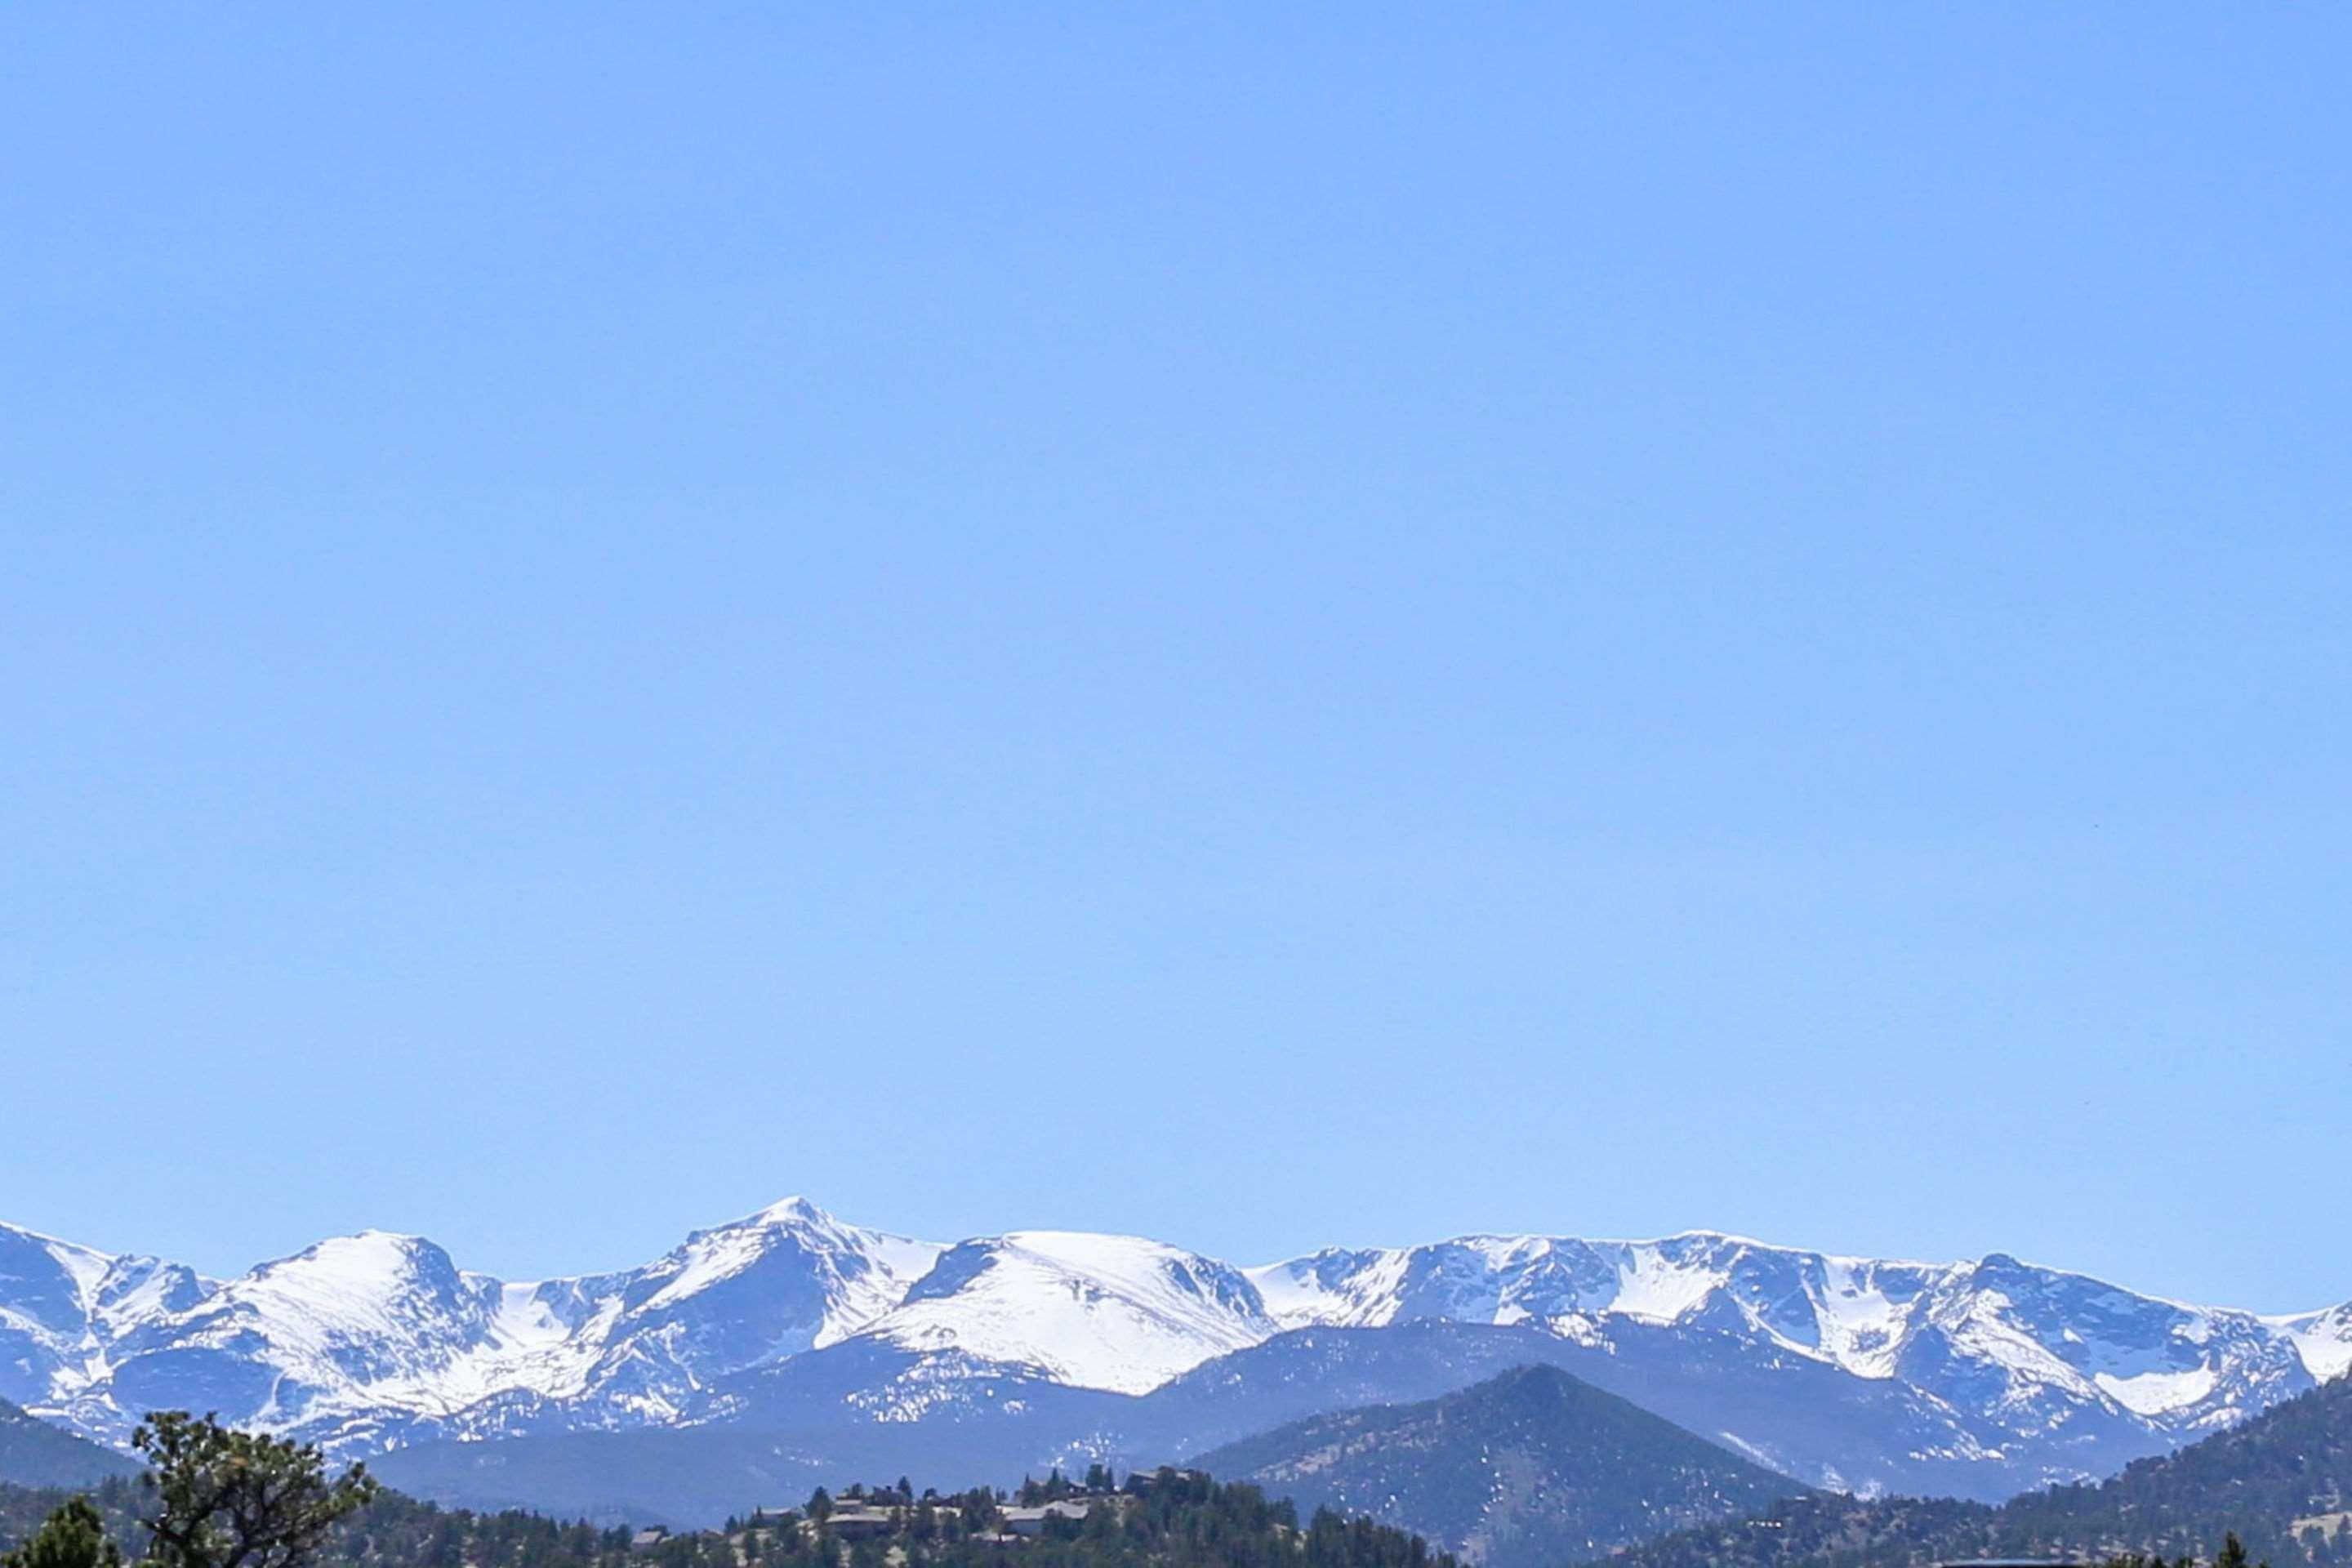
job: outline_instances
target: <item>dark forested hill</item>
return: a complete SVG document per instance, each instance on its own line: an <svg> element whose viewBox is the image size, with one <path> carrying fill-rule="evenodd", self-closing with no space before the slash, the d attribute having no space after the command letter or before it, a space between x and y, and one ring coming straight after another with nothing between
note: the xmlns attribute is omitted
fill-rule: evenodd
<svg viewBox="0 0 2352 1568"><path fill-rule="evenodd" d="M32 1416L15 1405L0 1400L0 1481L27 1487L74 1487L92 1485L110 1476L136 1474L137 1463Z"/></svg>
<svg viewBox="0 0 2352 1568"><path fill-rule="evenodd" d="M1960 1558L2081 1556L2148 1551L2210 1557L2226 1531L2236 1531L2252 1553L2277 1565L2352 1563L2352 1377L2340 1379L2170 1456L2138 1461L2107 1482L2033 1492L1996 1507L1945 1500L1811 1498L1782 1505L1770 1518L1684 1530L1613 1560L1616 1568L1887 1568Z"/></svg>
<svg viewBox="0 0 2352 1568"><path fill-rule="evenodd" d="M387 1491L363 1513L341 1524L317 1568L619 1568L630 1560L627 1531L562 1523L524 1513L482 1514L447 1510ZM152 1500L135 1480L116 1478L84 1491L98 1507L114 1538L131 1558L142 1553L147 1540L137 1520ZM22 1543L74 1490L0 1485L0 1552ZM654 1568L735 1568L735 1557L718 1549L701 1552L690 1540Z"/></svg>
<svg viewBox="0 0 2352 1568"><path fill-rule="evenodd" d="M339 1527L313 1568L1456 1568L1454 1560L1431 1551L1421 1539L1365 1521L1322 1512L1302 1525L1290 1503L1270 1500L1255 1488L1169 1471L1121 1496L1087 1495L1059 1481L1033 1489L1032 1503L1059 1500L1063 1512L1016 1524L1000 1494L984 1490L942 1498L888 1487L853 1487L818 1520L793 1512L710 1532L680 1535L633 1552L628 1531L563 1523L520 1512L488 1514L443 1509L390 1492ZM0 1551L21 1542L70 1493L0 1485ZM90 1493L127 1556L145 1547L136 1519L147 1496L136 1482L114 1479Z"/></svg>
<svg viewBox="0 0 2352 1568"><path fill-rule="evenodd" d="M1580 1560L1684 1526L1758 1512L1805 1489L1553 1366L1526 1366L1436 1400L1318 1415L1210 1451L1197 1461L1213 1475L1251 1481L1305 1508L1326 1506L1413 1531L1487 1568L1547 1568Z"/></svg>

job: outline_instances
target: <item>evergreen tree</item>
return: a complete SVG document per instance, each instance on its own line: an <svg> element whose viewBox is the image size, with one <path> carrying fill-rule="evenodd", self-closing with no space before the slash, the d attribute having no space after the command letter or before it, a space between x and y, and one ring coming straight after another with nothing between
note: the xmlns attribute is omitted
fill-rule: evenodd
<svg viewBox="0 0 2352 1568"><path fill-rule="evenodd" d="M0 1556L0 1568L121 1568L122 1559L120 1550L107 1534L103 1519L89 1499L76 1496L58 1507L22 1548Z"/></svg>
<svg viewBox="0 0 2352 1568"><path fill-rule="evenodd" d="M134 1431L132 1442L153 1467L143 1481L154 1502L153 1515L142 1521L151 1533L150 1558L168 1568L298 1568L313 1555L339 1521L368 1505L380 1489L357 1464L338 1478L328 1478L323 1457L316 1447L225 1427L214 1417L168 1410L152 1414Z"/></svg>

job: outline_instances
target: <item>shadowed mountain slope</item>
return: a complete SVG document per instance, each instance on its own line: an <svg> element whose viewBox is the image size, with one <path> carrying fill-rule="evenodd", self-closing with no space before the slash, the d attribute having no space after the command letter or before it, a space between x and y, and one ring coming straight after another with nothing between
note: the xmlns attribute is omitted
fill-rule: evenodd
<svg viewBox="0 0 2352 1568"><path fill-rule="evenodd" d="M1587 1558L1687 1525L1758 1511L1802 1489L1799 1485L1552 1366L1520 1367L1473 1387L1423 1403L1337 1412L1300 1420L1202 1454L1194 1462L1221 1478L1252 1482L1306 1509L1322 1507L1369 1516L1419 1534L1486 1568L1537 1568Z"/></svg>
<svg viewBox="0 0 2352 1568"><path fill-rule="evenodd" d="M31 1488L76 1488L92 1485L110 1477L136 1475L141 1468L135 1461L97 1446L33 1416L13 1405L0 1400L0 1482Z"/></svg>
<svg viewBox="0 0 2352 1568"><path fill-rule="evenodd" d="M2176 1453L2135 1463L2104 1484L2056 1487L1994 1507L1945 1500L1805 1498L1782 1505L1765 1520L1727 1522L1677 1532L1612 1560L1622 1568L1895 1568L1956 1559L2084 1557L2151 1551L2210 1559L2226 1531L2235 1531L2253 1554L2276 1565L2352 1563L2352 1383L2338 1380Z"/></svg>

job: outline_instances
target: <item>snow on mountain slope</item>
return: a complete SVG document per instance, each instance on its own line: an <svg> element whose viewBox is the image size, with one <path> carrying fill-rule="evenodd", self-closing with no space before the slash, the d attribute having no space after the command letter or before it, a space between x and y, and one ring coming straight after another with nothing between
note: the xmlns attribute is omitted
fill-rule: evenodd
<svg viewBox="0 0 2352 1568"><path fill-rule="evenodd" d="M16 1226L0 1224L0 1396L26 1406L53 1405L79 1398L106 1374L103 1345L167 1314L194 1308L215 1288L184 1267L141 1256L115 1256Z"/></svg>
<svg viewBox="0 0 2352 1568"><path fill-rule="evenodd" d="M46 1399L59 1383L70 1384L82 1364L81 1348L94 1289L109 1261L103 1255L30 1231L0 1225L0 1396L23 1405Z"/></svg>
<svg viewBox="0 0 2352 1568"><path fill-rule="evenodd" d="M939 1249L842 1224L804 1200L788 1199L745 1219L698 1232L656 1263L612 1275L520 1285L459 1270L445 1250L422 1238L376 1232L331 1239L217 1285L152 1258L118 1258L10 1228L0 1232L0 1366L16 1372L15 1398L89 1435L120 1444L142 1411L168 1406L215 1410L241 1423L319 1439L339 1448L375 1448L417 1436L494 1435L507 1429L517 1398L534 1414L551 1402L572 1407L561 1425L653 1425L682 1419L707 1379L841 1338L895 1305Z"/></svg>
<svg viewBox="0 0 2352 1568"><path fill-rule="evenodd" d="M1947 1273L1931 1294L1924 1326L1912 1332L1944 1334L1953 1352L1983 1367L2001 1369L2010 1384L2003 1396L2029 1408L2053 1398L2109 1397L2171 1435L2194 1436L2231 1424L2315 1382L2294 1342L2247 1312L2194 1307L2133 1293L2088 1277L2033 1266L1997 1254Z"/></svg>
<svg viewBox="0 0 2352 1568"><path fill-rule="evenodd" d="M689 1302L708 1306L738 1297L759 1309L762 1354L786 1353L831 1343L863 1328L901 1302L912 1284L931 1269L942 1247L844 1225L805 1199L793 1196L733 1224L693 1233L682 1246L630 1278L626 1322L637 1326L668 1321ZM780 1316L774 1309L780 1292L794 1297L794 1315Z"/></svg>
<svg viewBox="0 0 2352 1568"><path fill-rule="evenodd" d="M1283 1326L1366 1326L1422 1318L1505 1323L1591 1314L1622 1315L1661 1323L1715 1316L1790 1348L1859 1361L1885 1356L1902 1310L1917 1296L1935 1266L1833 1258L1772 1247L1717 1233L1695 1232L1650 1242L1591 1241L1569 1237L1470 1237L1411 1248L1326 1252L1248 1271Z"/></svg>
<svg viewBox="0 0 2352 1568"><path fill-rule="evenodd" d="M192 1310L161 1319L174 1343L226 1344L246 1334L267 1333L282 1373L326 1385L347 1381L364 1384L420 1365L438 1366L486 1337L500 1301L497 1282L460 1273L446 1251L422 1237L370 1232L326 1240L224 1285Z"/></svg>
<svg viewBox="0 0 2352 1568"><path fill-rule="evenodd" d="M794 1196L732 1224L698 1231L656 1263L625 1274L539 1287L539 1300L562 1302L570 1319L586 1318L593 1328L582 1336L600 1348L575 1387L570 1382L536 1390L560 1397L589 1396L617 1413L663 1422L685 1418L710 1380L838 1342L894 1308L942 1250L936 1246L845 1225L805 1200Z"/></svg>
<svg viewBox="0 0 2352 1568"><path fill-rule="evenodd" d="M1334 1250L1248 1270L1142 1238L1034 1231L939 1247L847 1225L797 1197L691 1236L660 1259L616 1273L516 1284L465 1271L431 1241L378 1232L331 1239L223 1283L155 1258L121 1257L0 1226L0 1394L86 1435L118 1443L147 1408L200 1408L359 1454L415 1442L737 1421L765 1398L888 1421L930 1420L1059 1387L1136 1395L1292 1328L1389 1328L1433 1321L1529 1330L1593 1347L1624 1325L1774 1365L1782 1358L1905 1391L1963 1421L1977 1459L2037 1454L2021 1485L2062 1475L2069 1452L2095 1458L2187 1441L2352 1368L2352 1305L2281 1319L2175 1303L2003 1256L1946 1265L1836 1257L1702 1231L1637 1242L1537 1237L1470 1237L1406 1248Z"/></svg>
<svg viewBox="0 0 2352 1568"><path fill-rule="evenodd" d="M2331 1309L2295 1316L2264 1319L2267 1326L2288 1336L2314 1377L2326 1382L2352 1372L2352 1302Z"/></svg>
<svg viewBox="0 0 2352 1568"><path fill-rule="evenodd" d="M146 1409L171 1406L233 1412L253 1425L341 1436L374 1430L383 1411L446 1406L446 1383L462 1384L467 1369L506 1346L502 1289L496 1280L460 1272L445 1251L424 1238L371 1232L323 1241L219 1286L185 1309L152 1314L105 1338L101 1374L92 1384L112 1408L111 1436Z"/></svg>
<svg viewBox="0 0 2352 1568"><path fill-rule="evenodd" d="M1276 1331L1257 1291L1240 1269L1142 1238L1037 1230L962 1244L946 1252L898 1308L877 1321L866 1332L914 1352L961 1351L988 1362L1039 1371L1058 1383L1139 1394L1211 1358L1259 1342Z"/></svg>
<svg viewBox="0 0 2352 1568"><path fill-rule="evenodd" d="M1901 1378L2020 1432L2043 1430L2089 1410L2127 1415L2168 1434L2195 1434L2228 1424L2352 1364L2352 1329L2340 1340L2321 1313L2273 1324L2243 1311L2182 1306L1995 1254L1976 1263L1932 1264L1854 1258L1783 1248L1711 1232L1692 1232L1647 1243L1517 1237L1472 1237L1413 1248L1325 1252L1248 1271L1281 1325L1382 1325L1424 1318L1500 1324L1596 1316L1714 1328L1832 1363L1866 1379Z"/></svg>

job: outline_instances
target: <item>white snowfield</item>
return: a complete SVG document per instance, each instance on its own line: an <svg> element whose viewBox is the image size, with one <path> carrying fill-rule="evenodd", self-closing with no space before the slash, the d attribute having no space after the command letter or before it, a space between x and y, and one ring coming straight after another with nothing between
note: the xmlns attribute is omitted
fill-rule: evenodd
<svg viewBox="0 0 2352 1568"><path fill-rule="evenodd" d="M1034 1369L1059 1384L1142 1394L1213 1357L1259 1343L1278 1331L1249 1280L1230 1266L1143 1238L1039 1230L964 1244L948 1255L938 1284L953 1286L941 1295L918 1289L913 1299L877 1318L867 1331L913 1350L958 1350L998 1363Z"/></svg>
<svg viewBox="0 0 2352 1568"><path fill-rule="evenodd" d="M2291 1339L2313 1376L2326 1382L2352 1370L2352 1302L2333 1308L2296 1316L2266 1319L2264 1323Z"/></svg>
<svg viewBox="0 0 2352 1568"><path fill-rule="evenodd" d="M2086 1409L2140 1424L2165 1441L2182 1442L2352 1369L2352 1304L2287 1317L2185 1305L2004 1257L1941 1264L1836 1257L1703 1231L1642 1242L1476 1236L1406 1248L1328 1251L1247 1269L1144 1238L1053 1231L1017 1232L942 1247L846 1224L793 1197L734 1222L697 1232L661 1259L614 1274L517 1284L462 1270L433 1242L380 1232L331 1239L224 1282L149 1258L115 1256L0 1225L0 1394L100 1440L119 1443L144 1408L182 1405L356 1453L434 1438L683 1424L725 1416L715 1381L850 1342L913 1356L923 1401L877 1397L877 1418L903 1418L936 1401L939 1384L1008 1370L1072 1386L1138 1394L1292 1328L1384 1326L1424 1319L1536 1327L1585 1342L1610 1317L1727 1334L1761 1354L1792 1352L1872 1380L1897 1379L2011 1432L2040 1433Z"/></svg>

